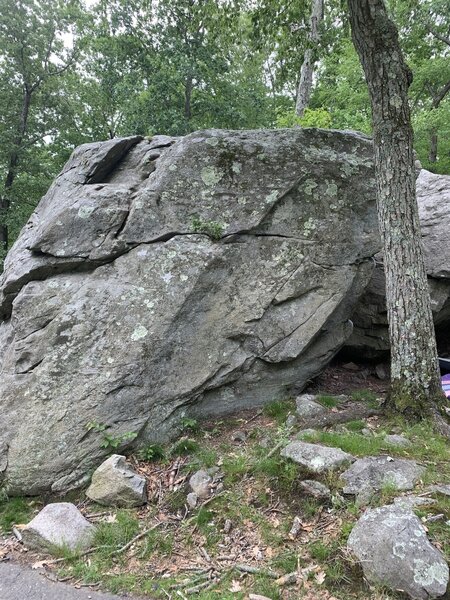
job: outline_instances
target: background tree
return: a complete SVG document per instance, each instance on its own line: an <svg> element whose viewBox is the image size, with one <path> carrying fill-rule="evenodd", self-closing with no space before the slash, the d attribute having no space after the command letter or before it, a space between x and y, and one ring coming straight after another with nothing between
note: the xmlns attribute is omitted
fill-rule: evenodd
<svg viewBox="0 0 450 600"><path fill-rule="evenodd" d="M352 37L365 73L371 103L375 157L378 217L385 258L386 292L391 351L391 381L390 404L396 411L421 417L431 413L436 416L444 398L441 388L434 328L423 253L415 188L415 161L413 147L413 135L407 91L412 81L412 73L406 64L399 44L397 30L387 14L383 0L348 0Z"/></svg>
<svg viewBox="0 0 450 600"><path fill-rule="evenodd" d="M28 180L33 168L33 160L29 160L30 150L38 147L43 150L47 137L55 134L57 127L54 110L58 92L54 82L74 65L75 50L64 43L64 34L72 33L78 6L74 0L67 2L60 0L1 0L0 46L2 55L0 66L0 78L2 82L0 129L1 146L0 171L2 182L0 190L0 251L3 255L8 248L10 211L20 204L19 185L15 191L16 182L26 161Z"/></svg>

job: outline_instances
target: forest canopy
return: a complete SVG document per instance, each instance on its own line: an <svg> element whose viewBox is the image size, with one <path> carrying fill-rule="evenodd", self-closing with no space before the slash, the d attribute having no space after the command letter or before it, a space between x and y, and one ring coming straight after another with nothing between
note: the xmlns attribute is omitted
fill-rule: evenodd
<svg viewBox="0 0 450 600"><path fill-rule="evenodd" d="M202 128L269 128L298 126L350 129L371 133L370 104L362 69L351 41L345 2L334 0L326 2L319 43L316 48L313 87L309 105L300 119L294 111L303 53L311 42L308 34L311 3L302 1L250 0L104 0L83 3L79 0L0 0L0 132L1 222L8 226L3 255L76 145L87 142L134 134L151 135L158 134L181 135ZM424 167L436 173L450 173L450 17L447 0L389 0L388 9L399 30L401 47L415 77L409 92L417 153Z"/></svg>

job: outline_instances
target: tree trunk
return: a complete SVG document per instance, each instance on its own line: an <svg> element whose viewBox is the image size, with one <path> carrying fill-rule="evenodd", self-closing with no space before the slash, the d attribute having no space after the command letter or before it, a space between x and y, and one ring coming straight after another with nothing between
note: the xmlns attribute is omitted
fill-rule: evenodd
<svg viewBox="0 0 450 600"><path fill-rule="evenodd" d="M438 154L438 137L437 130L433 129L430 135L429 163L436 163ZM439 108L441 102L445 97L450 90L450 81L448 81L438 92L433 98L432 103L432 110Z"/></svg>
<svg viewBox="0 0 450 600"><path fill-rule="evenodd" d="M434 328L423 253L416 195L413 138L408 101L408 90L413 75L403 59L396 28L388 17L383 0L348 0L353 42L364 70L371 100L377 188L377 203L380 231L383 243L386 279L386 295L391 347L391 389L388 404L394 410L419 417L435 413L435 407L445 400L441 388Z"/></svg>
<svg viewBox="0 0 450 600"><path fill-rule="evenodd" d="M320 25L323 18L323 0L312 0L312 5L310 21L309 45L305 52L300 74L300 79L297 93L296 108L295 110L298 117L302 117L309 103L312 89L314 66L316 61L315 57L316 49L320 40Z"/></svg>
<svg viewBox="0 0 450 600"><path fill-rule="evenodd" d="M437 161L438 143L438 137L437 133L434 129L430 135L430 147L429 154L428 158L430 163L436 163Z"/></svg>
<svg viewBox="0 0 450 600"><path fill-rule="evenodd" d="M33 92L25 84L21 116L15 140L9 156L7 173L5 179L2 193L0 197L0 255L7 253L9 242L8 219L8 213L11 205L10 198L11 189L17 174L17 168L19 161L19 155L24 139L27 128L30 105Z"/></svg>
<svg viewBox="0 0 450 600"><path fill-rule="evenodd" d="M192 115L191 106L191 100L193 88L193 78L190 74L186 79L185 84L185 95L184 112L184 116L187 123L189 123Z"/></svg>

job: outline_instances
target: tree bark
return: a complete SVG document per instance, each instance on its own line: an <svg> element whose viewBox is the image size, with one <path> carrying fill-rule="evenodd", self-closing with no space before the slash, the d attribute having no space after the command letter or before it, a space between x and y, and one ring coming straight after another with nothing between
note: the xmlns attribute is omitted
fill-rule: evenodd
<svg viewBox="0 0 450 600"><path fill-rule="evenodd" d="M364 70L371 102L374 140L378 216L385 257L386 295L391 347L391 388L388 404L394 410L421 418L431 414L445 399L441 388L434 328L422 246L415 183L415 160L413 150L413 137L408 100L408 89L412 81L412 74L404 60L398 40L398 34L394 24L389 20L383 0L348 0L353 42Z"/></svg>
<svg viewBox="0 0 450 600"><path fill-rule="evenodd" d="M436 130L432 130L431 134L430 135L430 147L429 154L428 158L430 163L436 163L437 161L438 145L438 136Z"/></svg>
<svg viewBox="0 0 450 600"><path fill-rule="evenodd" d="M8 158L8 166L3 188L3 192L0 198L0 254L6 254L9 244L8 213L11 205L10 198L11 189L16 178L20 152L26 133L33 89L25 85L24 90L21 115L16 137Z"/></svg>
<svg viewBox="0 0 450 600"><path fill-rule="evenodd" d="M297 116L302 117L309 103L312 89L316 50L320 40L320 25L323 18L323 0L312 0L312 5L310 21L309 45L305 52L300 74L300 79L297 94L296 107L295 109Z"/></svg>

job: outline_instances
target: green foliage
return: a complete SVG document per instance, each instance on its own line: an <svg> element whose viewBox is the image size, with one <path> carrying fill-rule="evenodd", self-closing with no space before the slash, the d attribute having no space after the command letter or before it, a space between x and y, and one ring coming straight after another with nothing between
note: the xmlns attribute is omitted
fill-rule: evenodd
<svg viewBox="0 0 450 600"><path fill-rule="evenodd" d="M184 437L176 441L172 446L169 453L173 456L182 456L192 454L198 450L199 446L198 441Z"/></svg>
<svg viewBox="0 0 450 600"><path fill-rule="evenodd" d="M151 444L140 450L139 456L142 460L149 461L155 461L160 460L165 458L166 454L164 448L159 444Z"/></svg>
<svg viewBox="0 0 450 600"><path fill-rule="evenodd" d="M194 216L191 223L193 231L196 233L199 233L207 235L213 240L217 241L221 239L224 229L223 225L215 221L203 221L199 216Z"/></svg>
<svg viewBox="0 0 450 600"><path fill-rule="evenodd" d="M265 405L263 409L264 414L269 417L276 419L277 423L281 425L284 423L287 417L294 409L294 405L292 401L286 400L273 400Z"/></svg>
<svg viewBox="0 0 450 600"><path fill-rule="evenodd" d="M106 432L109 426L95 421L91 421L86 424L86 428L90 431L91 430L102 434L102 440L100 446L102 448L114 450L123 446L128 442L132 441L137 437L137 433L133 432L125 432L116 436Z"/></svg>
<svg viewBox="0 0 450 600"><path fill-rule="evenodd" d="M133 511L125 510L119 510L116 514L116 521L112 523L101 522L97 524L94 542L94 546L106 547L105 553L109 555L111 549L118 549L130 541L139 531L139 521Z"/></svg>
<svg viewBox="0 0 450 600"><path fill-rule="evenodd" d="M338 406L338 402L336 398L332 396L324 395L319 395L316 399L318 403L319 403L328 408L333 408L337 406Z"/></svg>
<svg viewBox="0 0 450 600"><path fill-rule="evenodd" d="M199 425L197 420L193 418L185 417L183 417L180 421L181 426L183 430L189 432L194 433L199 431Z"/></svg>
<svg viewBox="0 0 450 600"><path fill-rule="evenodd" d="M13 525L22 524L29 521L33 508L31 501L21 497L9 498L6 495L0 499L0 531L5 534L10 532Z"/></svg>
<svg viewBox="0 0 450 600"><path fill-rule="evenodd" d="M311 109L307 108L302 117L298 117L293 110L289 111L279 109L277 112L276 126L282 128L286 128L298 126L303 127L330 128L332 125L332 118L328 110L321 108Z"/></svg>

